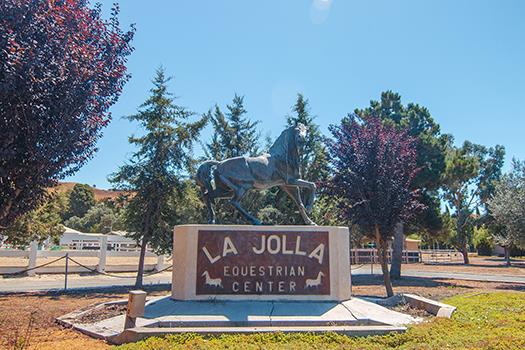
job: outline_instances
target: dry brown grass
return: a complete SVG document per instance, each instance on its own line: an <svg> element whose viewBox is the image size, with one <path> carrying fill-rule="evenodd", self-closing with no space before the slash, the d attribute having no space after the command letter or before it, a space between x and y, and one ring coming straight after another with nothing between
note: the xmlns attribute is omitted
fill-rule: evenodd
<svg viewBox="0 0 525 350"><path fill-rule="evenodd" d="M0 295L0 349L14 349L13 341L17 333L21 335L26 329L31 319L33 324L28 346L22 349L41 350L61 350L86 349L90 350L109 349L109 345L103 341L95 339L73 330L64 328L55 322L56 317L95 304L107 301L128 298L124 289L113 293L84 293L66 294L32 293L5 295ZM166 291L151 290L148 294L153 296L166 294Z"/></svg>
<svg viewBox="0 0 525 350"><path fill-rule="evenodd" d="M121 195L127 194L127 192L121 191L114 191L101 189L97 188L93 188L94 195L96 201L100 201L106 199L115 199ZM60 193L64 192L71 191L77 183L73 182L60 182L58 185L49 189L50 192L60 192Z"/></svg>
<svg viewBox="0 0 525 350"><path fill-rule="evenodd" d="M76 309L96 303L114 299L120 295L93 294L89 295L57 295L35 294L19 294L21 295L0 296L0 313L2 317L0 321L0 349L15 349L15 341L16 335L26 329L31 318L33 319L33 327L26 349L54 349L58 350L75 349L86 349L95 350L109 348L105 342L88 337L75 331L62 328L55 323L55 318Z"/></svg>

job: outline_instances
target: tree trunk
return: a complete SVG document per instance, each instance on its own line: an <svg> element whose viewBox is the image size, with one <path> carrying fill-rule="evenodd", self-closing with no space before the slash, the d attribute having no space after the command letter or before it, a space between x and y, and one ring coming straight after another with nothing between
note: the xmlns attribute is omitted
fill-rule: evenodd
<svg viewBox="0 0 525 350"><path fill-rule="evenodd" d="M146 236L143 237L141 247L139 261L138 265L138 269L135 286L136 289L141 289L143 286L143 279L144 269L145 255L147 247L148 240Z"/></svg>
<svg viewBox="0 0 525 350"><path fill-rule="evenodd" d="M404 236L404 226L403 222L399 222L396 226L394 231L394 235L392 255L392 260L390 270L390 279L397 279L401 278L401 274L402 256L405 237Z"/></svg>
<svg viewBox="0 0 525 350"><path fill-rule="evenodd" d="M505 256L506 266L509 267L511 266L510 253L510 248L506 246L505 245L504 250Z"/></svg>
<svg viewBox="0 0 525 350"><path fill-rule="evenodd" d="M469 258L468 253L467 244L468 243L464 242L461 247L461 252L463 256L464 260L464 264L468 265L469 263Z"/></svg>
<svg viewBox="0 0 525 350"><path fill-rule="evenodd" d="M388 298L394 295L392 285L388 268L387 242L382 238L380 233L379 226L375 224L375 229L376 245L378 249L378 254L379 260L382 270L384 282Z"/></svg>

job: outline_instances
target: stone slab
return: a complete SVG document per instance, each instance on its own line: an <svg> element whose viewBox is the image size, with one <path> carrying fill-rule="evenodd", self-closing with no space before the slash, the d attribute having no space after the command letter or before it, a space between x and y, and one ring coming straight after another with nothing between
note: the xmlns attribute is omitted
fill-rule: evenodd
<svg viewBox="0 0 525 350"><path fill-rule="evenodd" d="M421 322L422 318L416 318L409 315L394 311L386 308L374 303L358 298L353 298L342 303L352 314L357 320L368 320L372 322L397 326L406 325Z"/></svg>
<svg viewBox="0 0 525 350"><path fill-rule="evenodd" d="M364 323L356 319L353 315L342 303L336 302L273 302L273 309L271 315L271 326L281 326L292 325L299 326L304 325L315 326L338 325L356 325Z"/></svg>
<svg viewBox="0 0 525 350"><path fill-rule="evenodd" d="M403 297L408 304L415 308L421 309L426 311L438 317L450 318L455 311L456 307L416 295L412 294L403 294Z"/></svg>
<svg viewBox="0 0 525 350"><path fill-rule="evenodd" d="M296 332L314 332L331 331L343 334L358 335L384 334L390 332L404 331L404 326L421 321L419 319L390 310L379 305L356 298L344 302L274 301L226 301L222 300L206 301L179 301L168 296L152 299L146 303L144 317L138 317L134 328L124 330L124 315L115 316L92 324L75 323L74 313L62 316L59 320L63 325L71 327L91 336L101 338L114 343L135 341L147 336L173 333L192 332L204 334L283 331Z"/></svg>
<svg viewBox="0 0 525 350"><path fill-rule="evenodd" d="M284 300L339 301L348 300L351 295L348 228L342 227L219 225L183 225L175 227L174 233L172 298L179 300L243 300L268 301Z"/></svg>

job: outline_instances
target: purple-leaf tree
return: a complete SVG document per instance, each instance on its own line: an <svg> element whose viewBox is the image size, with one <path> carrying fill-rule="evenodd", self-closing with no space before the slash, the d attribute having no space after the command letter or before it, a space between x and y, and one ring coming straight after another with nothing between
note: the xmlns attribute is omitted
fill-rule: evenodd
<svg viewBox="0 0 525 350"><path fill-rule="evenodd" d="M134 27L123 33L117 19L118 7L114 7L109 20L102 20L99 4L90 9L88 0L1 0L0 5L0 229L7 227L18 217L36 207L45 195L47 187L78 170L96 152L95 143L101 136L101 131L110 121L109 107L115 103L129 77L126 71L126 61L133 49L130 45L134 32Z"/></svg>
<svg viewBox="0 0 525 350"><path fill-rule="evenodd" d="M372 118L363 123L355 115L343 119L341 125L329 127L334 139L328 145L334 174L328 183L328 192L340 199L339 204L341 214L345 222L356 225L370 238L375 240L386 289L388 296L393 296L393 291L388 270L388 241L392 238L395 225L401 220L406 220L422 206L417 199L417 192L413 188L412 183L418 171L417 165L416 140L406 132L384 124L378 118Z"/></svg>

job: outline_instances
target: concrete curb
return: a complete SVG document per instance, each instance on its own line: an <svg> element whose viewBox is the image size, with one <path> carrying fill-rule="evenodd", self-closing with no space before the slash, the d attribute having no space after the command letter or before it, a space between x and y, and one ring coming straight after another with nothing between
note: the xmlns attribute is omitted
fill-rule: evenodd
<svg viewBox="0 0 525 350"><path fill-rule="evenodd" d="M292 333L304 332L311 333L318 333L333 332L344 335L357 337L358 336L362 337L378 335L383 335L391 333L401 333L406 331L406 327L382 325L384 326L306 326L302 327L298 326L274 327L212 327L204 329L200 328L185 327L167 328L139 327L126 330L115 336L111 336L106 339L110 343L118 345L124 343L135 342L151 336L160 336L170 334L197 333L203 335L238 334L265 333L275 332Z"/></svg>
<svg viewBox="0 0 525 350"><path fill-rule="evenodd" d="M442 303L426 298L412 294L402 294L403 299L412 307L424 310L432 314L437 317L451 318L452 315L456 309L456 307L446 304Z"/></svg>

